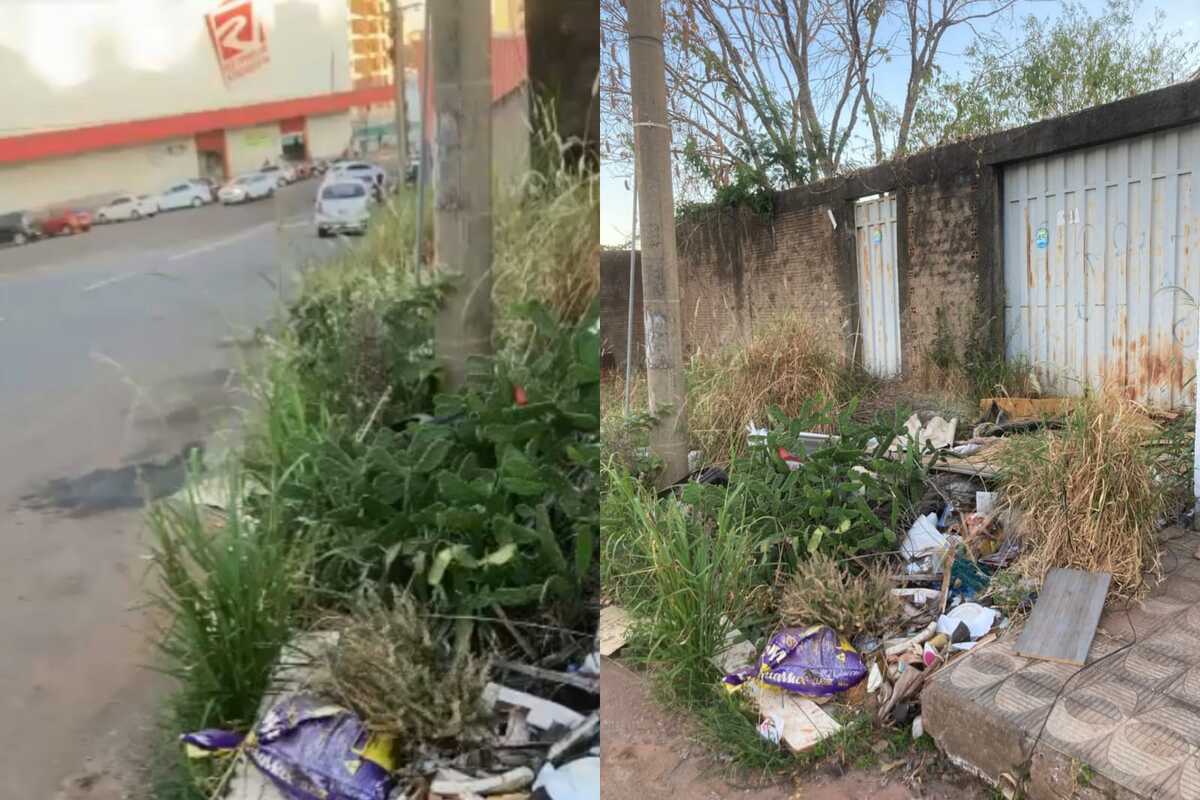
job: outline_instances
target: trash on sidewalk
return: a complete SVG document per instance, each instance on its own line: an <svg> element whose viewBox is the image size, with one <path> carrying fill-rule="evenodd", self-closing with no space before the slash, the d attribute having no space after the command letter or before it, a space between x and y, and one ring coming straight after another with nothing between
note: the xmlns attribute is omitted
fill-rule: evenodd
<svg viewBox="0 0 1200 800"><path fill-rule="evenodd" d="M346 800L386 800L394 783L391 738L370 734L358 717L340 706L325 704L309 694L293 694L285 697L270 709L248 737L233 732L209 730L185 734L181 737L190 758L203 758L219 753L242 753L288 797L298 800L313 797L334 797Z"/></svg>
<svg viewBox="0 0 1200 800"><path fill-rule="evenodd" d="M529 785L534 779L534 773L527 767L518 767L498 775L481 778L473 778L442 768L434 778L429 788L433 794L449 797L459 797L477 795L495 794L519 790Z"/></svg>
<svg viewBox="0 0 1200 800"><path fill-rule="evenodd" d="M945 419L939 415L935 415L927 422L922 424L918 415L913 413L904 424L908 434L907 440L903 443L906 448L909 443L915 442L919 450L925 450L927 445L936 450L944 449L953 445L957 428L957 418Z"/></svg>
<svg viewBox="0 0 1200 800"><path fill-rule="evenodd" d="M802 752L810 748L826 737L840 730L841 725L811 700L768 685L754 685L748 690L753 694L762 717L759 727L760 734L774 743L781 743L793 752Z"/></svg>
<svg viewBox="0 0 1200 800"><path fill-rule="evenodd" d="M626 641L627 632L632 621L628 613L619 606L611 605L601 608L600 612L598 637L600 654L607 657L613 655L623 647Z"/></svg>
<svg viewBox="0 0 1200 800"><path fill-rule="evenodd" d="M600 759L597 754L585 756L569 762L560 767L548 763L541 768L532 789L544 791L549 800L600 800Z"/></svg>
<svg viewBox="0 0 1200 800"><path fill-rule="evenodd" d="M738 629L731 629L725 635L724 646L722 650L713 656L710 660L722 673L728 674L753 662L757 654L754 646Z"/></svg>
<svg viewBox="0 0 1200 800"><path fill-rule="evenodd" d="M1016 643L1015 652L1024 657L1047 660L1079 666L1084 664L1100 618L1111 578L1109 572L1087 572L1071 569L1055 568L1048 572L1030 616Z"/></svg>
<svg viewBox="0 0 1200 800"><path fill-rule="evenodd" d="M900 553L908 562L906 569L909 573L939 573L950 546L948 538L937 529L937 515L931 513L920 517L912 524L900 545Z"/></svg>
<svg viewBox="0 0 1200 800"><path fill-rule="evenodd" d="M989 632L999 616L999 612L992 608L986 607L974 602L967 602L959 605L946 614L940 616L936 622L936 632L952 638L960 624L965 624L971 640L977 640Z"/></svg>
<svg viewBox="0 0 1200 800"><path fill-rule="evenodd" d="M748 682L757 682L807 696L829 696L850 688L866 678L867 670L859 655L848 642L827 626L818 625L806 629L786 628L773 635L759 658L757 666L747 666L726 675L723 682L733 692Z"/></svg>

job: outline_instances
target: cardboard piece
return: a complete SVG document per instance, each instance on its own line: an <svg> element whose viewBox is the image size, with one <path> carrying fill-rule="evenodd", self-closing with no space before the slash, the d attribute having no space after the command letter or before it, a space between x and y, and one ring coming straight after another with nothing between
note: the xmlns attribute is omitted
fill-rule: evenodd
<svg viewBox="0 0 1200 800"><path fill-rule="evenodd" d="M627 631L631 624L631 619L627 612L618 606L606 606L600 609L599 627L598 632L600 654L606 657L611 656L623 647L626 641Z"/></svg>
<svg viewBox="0 0 1200 800"><path fill-rule="evenodd" d="M793 752L802 752L812 747L823 739L840 730L840 724L810 699L786 691L760 685L752 682L746 687L752 693L763 717L782 725L780 742Z"/></svg>

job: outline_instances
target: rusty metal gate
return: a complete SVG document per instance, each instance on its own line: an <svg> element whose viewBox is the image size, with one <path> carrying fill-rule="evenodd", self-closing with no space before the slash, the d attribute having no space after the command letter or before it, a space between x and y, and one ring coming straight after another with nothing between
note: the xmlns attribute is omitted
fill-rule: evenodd
<svg viewBox="0 0 1200 800"><path fill-rule="evenodd" d="M893 193L856 201L855 218L858 270L859 327L864 367L873 374L883 377L891 377L900 374L901 366L896 230L896 201Z"/></svg>
<svg viewBox="0 0 1200 800"><path fill-rule="evenodd" d="M1200 297L1200 187L1193 173L1200 164L1200 126L1194 125L1010 165L1003 172L1005 317L1008 357L1023 357L1033 364L1044 391L1078 395L1086 386L1119 385L1133 399L1158 406L1192 406L1196 350L1196 304Z"/></svg>

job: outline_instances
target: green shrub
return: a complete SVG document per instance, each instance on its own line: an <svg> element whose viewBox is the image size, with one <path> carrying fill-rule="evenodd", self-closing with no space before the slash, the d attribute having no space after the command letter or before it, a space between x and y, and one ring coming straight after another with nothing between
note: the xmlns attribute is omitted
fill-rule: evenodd
<svg viewBox="0 0 1200 800"><path fill-rule="evenodd" d="M805 401L796 417L789 417L775 408L770 409L767 445L734 462L730 471L730 483L743 491L749 515L761 545L778 546L792 564L818 551L837 558L895 548L898 531L911 521L913 509L923 493L926 469L914 447L895 459L885 456L891 444L904 432L900 415L863 424L854 420L855 402L837 412L821 399ZM828 444L807 454L798 434L820 429L836 432ZM779 454L782 447L800 461L798 467L792 470Z"/></svg>
<svg viewBox="0 0 1200 800"><path fill-rule="evenodd" d="M598 312L582 324L566 327L538 305L524 309L534 328L519 355L507 349L494 359L477 359L466 391L437 397L432 406L410 409L435 415L404 425L351 427L341 418L301 403L302 390L284 378L272 384L268 421L247 467L262 483L274 479L291 537L311 540L317 555L312 567L316 588L326 597L352 592L365 581L400 584L437 610L471 615L492 607L530 608L552 603L569 620L580 616L587 582L593 582L598 525L599 419ZM524 406L513 400L519 385L528 399Z"/></svg>

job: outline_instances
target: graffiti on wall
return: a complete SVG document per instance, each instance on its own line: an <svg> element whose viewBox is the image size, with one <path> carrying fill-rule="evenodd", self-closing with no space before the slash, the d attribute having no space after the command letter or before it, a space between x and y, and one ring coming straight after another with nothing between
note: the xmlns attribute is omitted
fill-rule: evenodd
<svg viewBox="0 0 1200 800"><path fill-rule="evenodd" d="M252 73L268 63L269 59L265 30L261 19L255 14L252 0L221 0L217 8L206 15L206 22L223 79L227 83Z"/></svg>

